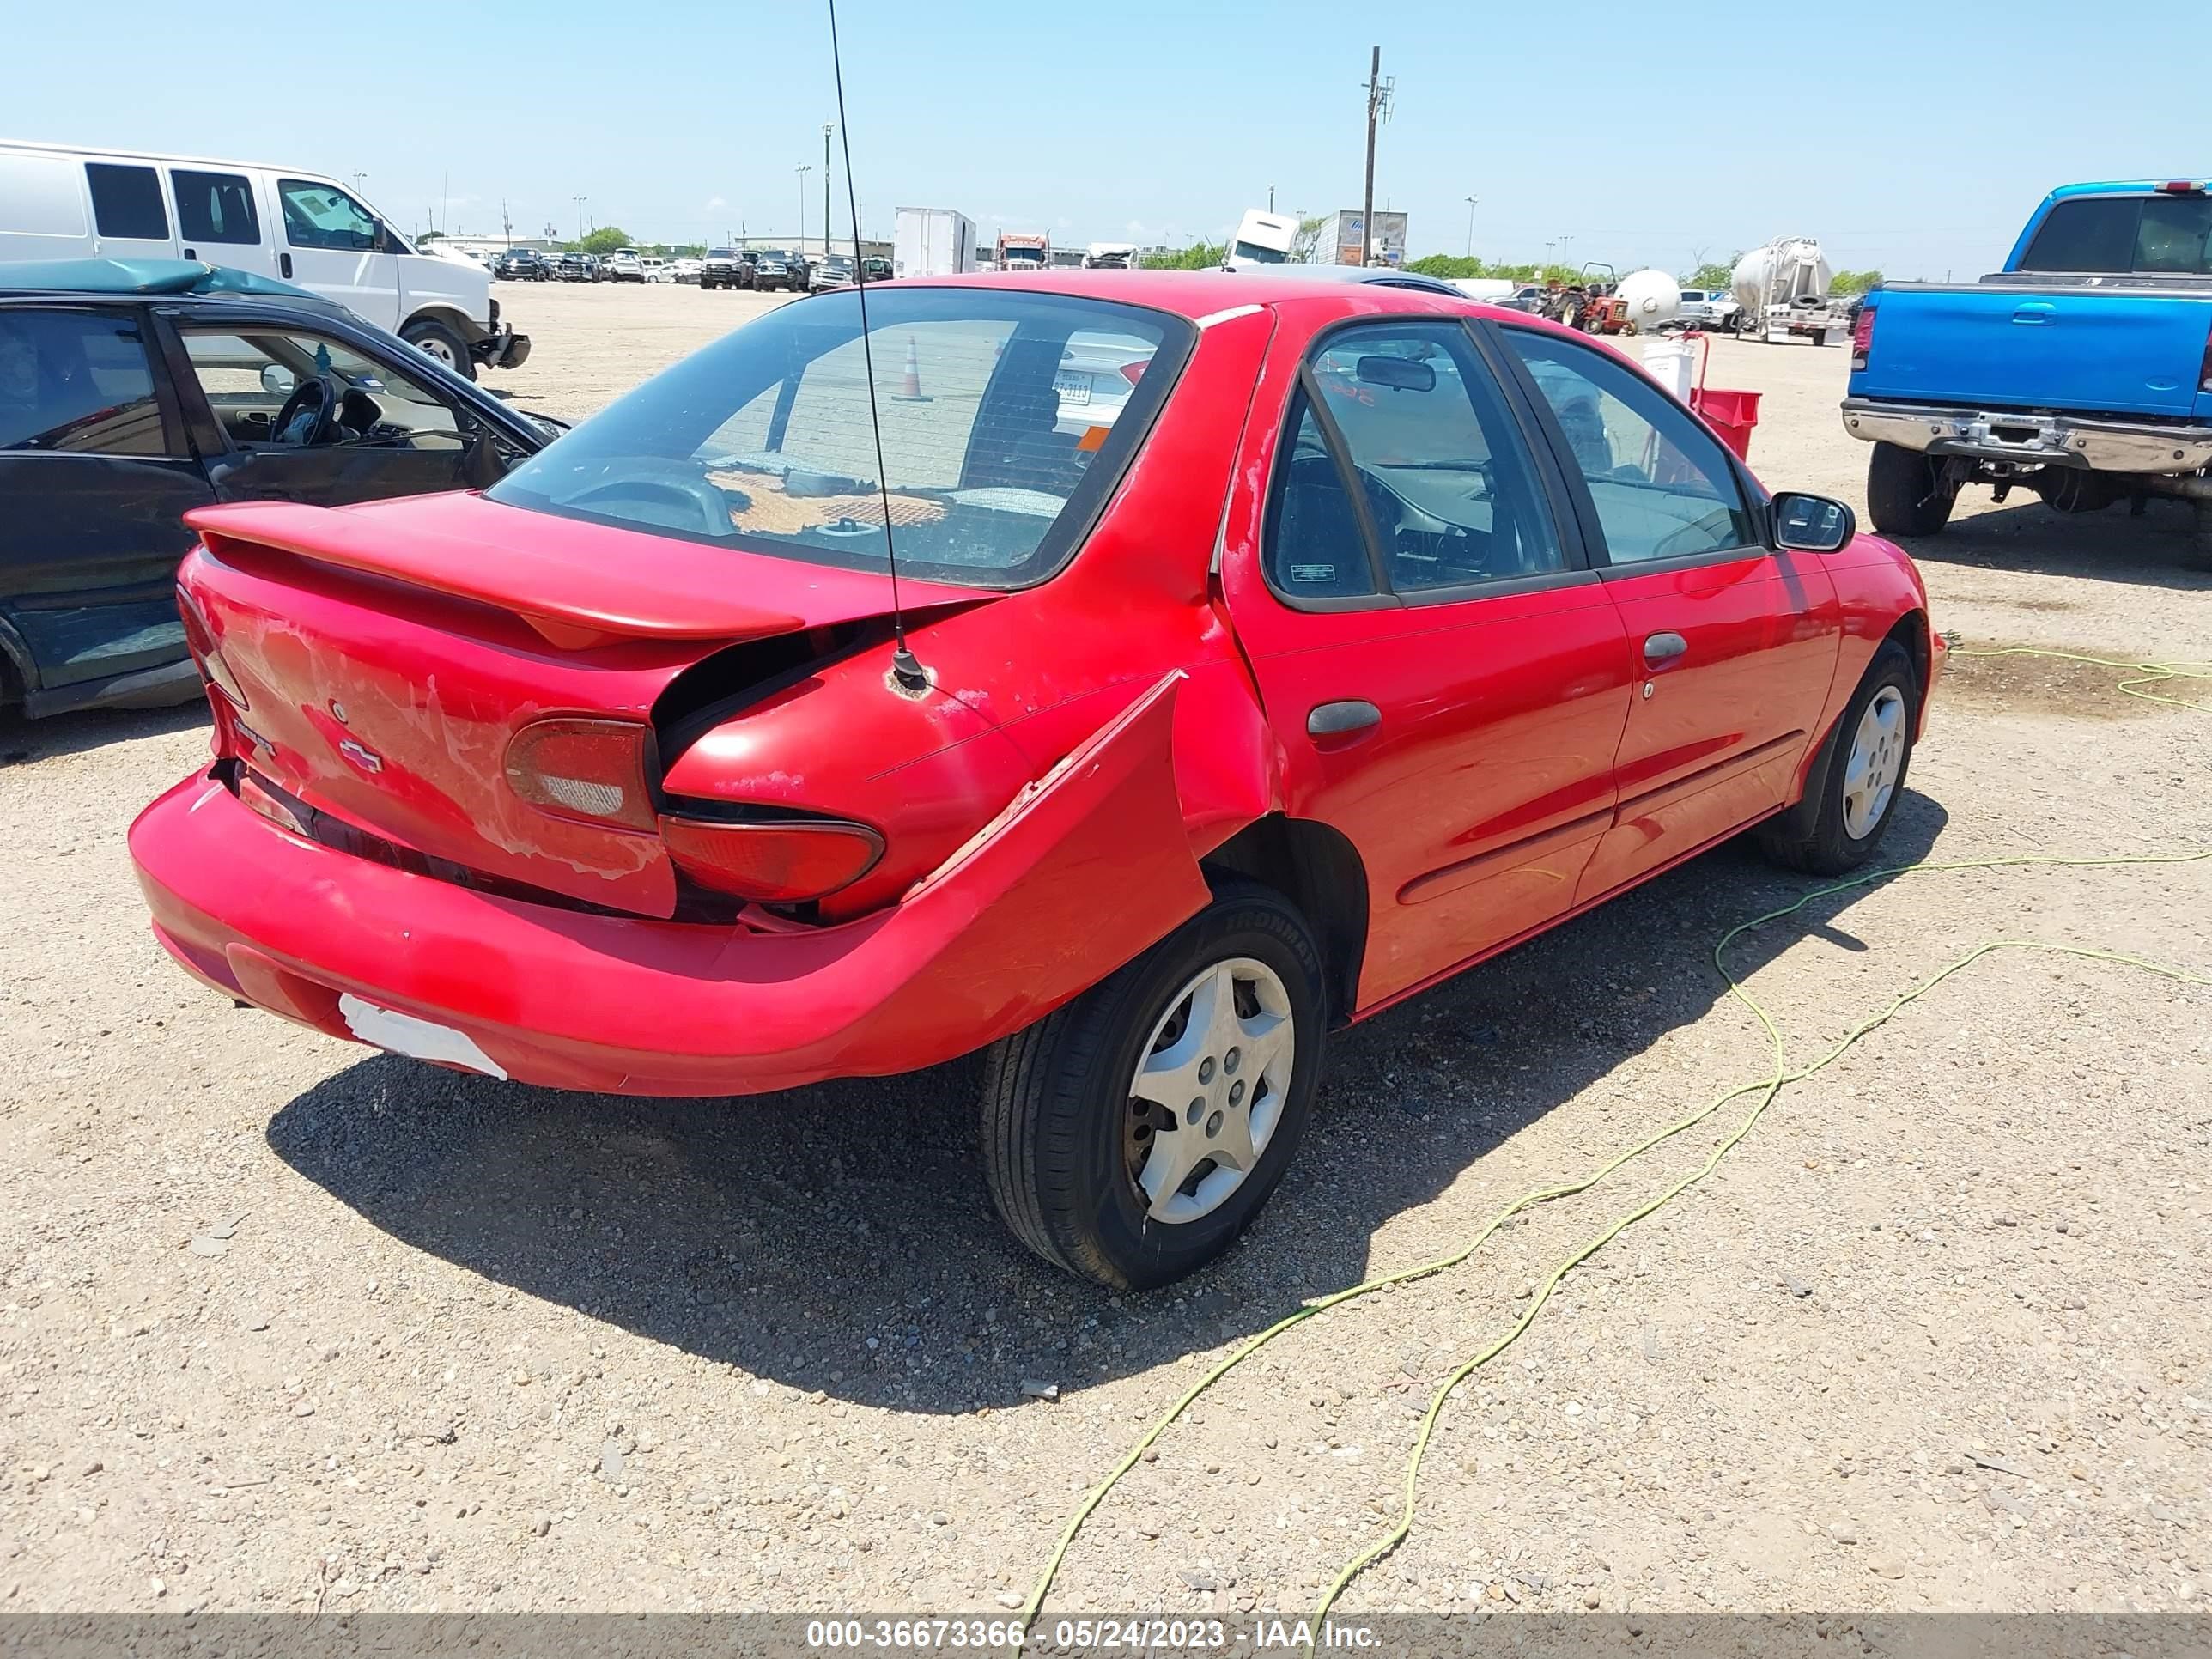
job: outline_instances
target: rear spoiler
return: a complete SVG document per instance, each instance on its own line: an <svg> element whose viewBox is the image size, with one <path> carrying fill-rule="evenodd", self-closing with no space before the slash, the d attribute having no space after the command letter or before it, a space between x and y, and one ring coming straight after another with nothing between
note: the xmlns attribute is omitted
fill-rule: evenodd
<svg viewBox="0 0 2212 1659"><path fill-rule="evenodd" d="M273 550L328 566L381 577L513 612L556 647L580 650L620 639L744 642L891 609L884 577L825 566L809 569L803 584L781 583L794 598L790 610L766 606L744 597L763 565L787 579L789 561L536 514L493 503L442 496L377 504L368 511L269 501L196 507L183 516L217 559L234 548ZM923 596L909 613L986 599L988 593L919 583ZM481 535L459 534L449 526L482 513ZM625 557L624 538L636 542L636 556ZM436 516L416 511L435 501Z"/></svg>

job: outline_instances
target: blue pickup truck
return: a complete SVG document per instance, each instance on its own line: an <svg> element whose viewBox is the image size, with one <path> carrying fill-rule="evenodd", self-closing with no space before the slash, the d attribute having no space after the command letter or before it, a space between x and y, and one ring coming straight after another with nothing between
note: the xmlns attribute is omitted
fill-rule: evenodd
<svg viewBox="0 0 2212 1659"><path fill-rule="evenodd" d="M2152 494L2194 504L2194 549L2200 562L2212 563L2212 179L2075 185L2052 191L2030 220L2002 269L1971 285L1893 283L1869 295L1855 324L1851 379L1841 411L1848 432L1873 444L1867 489L1872 521L1884 533L1924 537L1942 530L1964 484L1990 483L2000 501L2014 488L2033 491L2059 512L2094 512L2126 499L2138 513Z"/></svg>

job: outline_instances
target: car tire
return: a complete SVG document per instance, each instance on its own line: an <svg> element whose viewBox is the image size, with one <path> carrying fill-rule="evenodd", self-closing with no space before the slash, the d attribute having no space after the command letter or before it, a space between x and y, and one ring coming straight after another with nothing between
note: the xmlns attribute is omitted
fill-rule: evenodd
<svg viewBox="0 0 2212 1659"><path fill-rule="evenodd" d="M1295 1154L1318 1085L1327 1007L1319 951L1310 930L1292 904L1272 889L1237 878L1217 883L1214 902L1162 941L1075 1000L992 1048L988 1059L981 1119L982 1158L992 1203L1018 1240L1049 1263L1113 1289L1152 1288L1186 1276L1224 1252L1264 1206ZM1137 1097L1133 1090L1148 1060L1160 1090L1191 1102L1179 1110ZM1258 1140L1243 1168L1205 1154ZM1197 1158L1178 1157L1176 1137L1188 1133Z"/></svg>
<svg viewBox="0 0 2212 1659"><path fill-rule="evenodd" d="M476 379L474 364L466 344L452 327L431 319L416 319L404 328L400 337L463 377L471 380Z"/></svg>
<svg viewBox="0 0 2212 1659"><path fill-rule="evenodd" d="M1867 494L1870 518L1876 530L1886 535L1925 536L1936 534L1948 523L1957 497L1957 485L1944 479L1940 465L1923 453L1884 441L1876 441L1869 459Z"/></svg>
<svg viewBox="0 0 2212 1659"><path fill-rule="evenodd" d="M1904 792L1918 717L1920 687L1910 657L1893 639L1880 646L1856 692L1817 755L1805 794L1796 805L1759 827L1756 837L1765 855L1786 867L1819 875L1838 875L1856 868L1872 855L1886 831Z"/></svg>

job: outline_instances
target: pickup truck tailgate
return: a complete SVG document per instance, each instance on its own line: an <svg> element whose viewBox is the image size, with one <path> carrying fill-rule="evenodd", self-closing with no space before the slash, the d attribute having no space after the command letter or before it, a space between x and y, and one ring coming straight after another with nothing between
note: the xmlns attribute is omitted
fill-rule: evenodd
<svg viewBox="0 0 2212 1659"><path fill-rule="evenodd" d="M1956 287L1900 285L1881 291L1868 366L1852 375L1853 397L2104 413L2188 416L2212 401L2199 395L2212 322L2212 293L2170 295L2073 287L2034 288L1994 284Z"/></svg>

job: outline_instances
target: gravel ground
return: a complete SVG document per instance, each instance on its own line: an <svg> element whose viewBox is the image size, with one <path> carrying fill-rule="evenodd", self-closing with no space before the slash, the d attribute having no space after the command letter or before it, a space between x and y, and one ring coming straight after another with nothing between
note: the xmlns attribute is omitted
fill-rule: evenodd
<svg viewBox="0 0 2212 1659"><path fill-rule="evenodd" d="M1230 1258L1172 1293L1115 1297L1060 1278L1016 1250L989 1212L975 1169L973 1065L756 1101L660 1103L566 1096L462 1077L335 1042L202 992L149 939L124 853L132 812L204 755L204 719L191 710L65 718L0 732L0 917L11 952L0 1009L0 1607L27 1609L1000 1610L1027 1589L1072 1505L1207 1360L1315 1293L1448 1252L1519 1192L1572 1175L1765 1065L1760 1035L1711 965L1718 933L1805 890L1730 847L1349 1034L1337 1045L1309 1144L1267 1214ZM2212 995L2123 967L2014 952L1982 961L1781 1099L1711 1176L1571 1275L1527 1335L1458 1395L1437 1426L1411 1540L1352 1585L1344 1609L2117 1610L2199 1605L2210 1568ZM1664 1151L1507 1229L1463 1267L1304 1324L1230 1376L1127 1478L1073 1546L1048 1610L1301 1610L1395 1508L1417 1415L1440 1376L1511 1322L1544 1267L1705 1157L1742 1102ZM2212 842L2212 720L2112 696L2105 676L2016 659L1965 665L1944 691L1888 849L1900 859L2135 853ZM1741 943L1735 959L1804 1054L1979 939L2023 935L2130 951L2212 972L2212 866L1915 875L1827 899ZM2185 565L2180 514L2061 519L2034 503L1972 511L1922 553L1940 624L1977 641L2212 659L2212 584ZM498 384L554 412L583 415L763 303L690 289L501 289L537 356ZM1838 424L1844 351L1719 343L1711 380L1766 392L1753 458L1768 481L1859 497L1865 452Z"/></svg>

